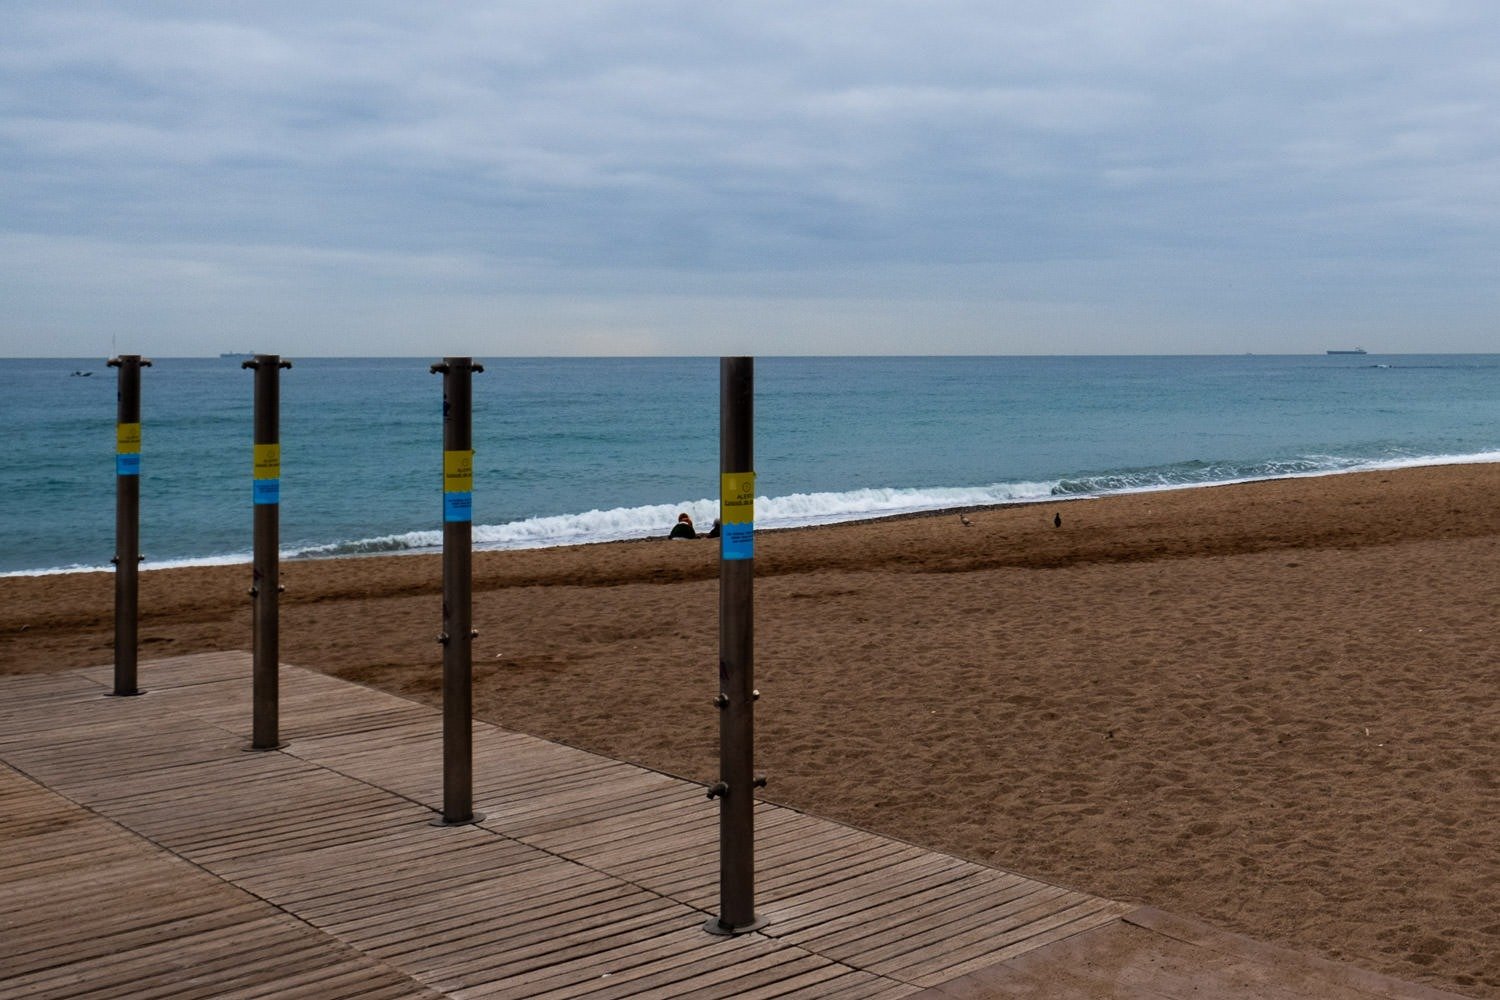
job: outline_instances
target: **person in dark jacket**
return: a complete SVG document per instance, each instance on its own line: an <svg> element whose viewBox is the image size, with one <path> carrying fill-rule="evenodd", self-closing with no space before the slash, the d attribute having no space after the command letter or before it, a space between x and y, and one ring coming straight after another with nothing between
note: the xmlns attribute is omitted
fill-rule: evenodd
<svg viewBox="0 0 1500 1000"><path fill-rule="evenodd" d="M690 516L685 512L679 514L677 522L672 529L669 535L670 539L684 538L689 539L697 539L697 534Z"/></svg>

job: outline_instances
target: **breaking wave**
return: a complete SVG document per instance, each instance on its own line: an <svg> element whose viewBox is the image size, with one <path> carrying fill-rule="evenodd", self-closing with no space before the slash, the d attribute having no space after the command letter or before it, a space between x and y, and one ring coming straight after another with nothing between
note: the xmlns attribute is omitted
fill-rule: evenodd
<svg viewBox="0 0 1500 1000"><path fill-rule="evenodd" d="M1000 483L976 487L875 488L838 492L813 492L755 499L756 528L763 530L815 525L941 510L1059 500L1077 500L1114 494L1213 486L1258 480L1421 466L1500 462L1500 451L1461 455L1390 456L1376 459L1316 455L1255 463L1187 462L1167 466L1077 475L1056 480ZM501 524L474 524L472 535L477 550L539 548L666 536L678 513L687 511L702 531L719 515L717 499L704 498L691 501L528 518ZM306 559L441 551L442 531L431 529L285 549L283 558ZM147 563L145 569L244 563L251 560L249 551ZM76 566L2 574L1 576L109 570L107 566Z"/></svg>
<svg viewBox="0 0 1500 1000"><path fill-rule="evenodd" d="M797 493L775 497L756 497L755 510L757 529L787 528L941 510L1104 496L1113 494L1221 485L1265 479L1308 476L1429 465L1500 462L1500 451L1458 456L1403 456L1376 460L1329 456L1310 456L1248 464L1203 462L1075 476L1051 481L1010 482L970 487L874 488L840 492ZM680 512L687 512L703 531L719 513L717 499L705 498L691 501L528 518L498 525L476 524L473 529L474 547L481 550L535 548L665 536ZM298 549L289 556L307 558L436 551L442 544L441 530L423 530Z"/></svg>

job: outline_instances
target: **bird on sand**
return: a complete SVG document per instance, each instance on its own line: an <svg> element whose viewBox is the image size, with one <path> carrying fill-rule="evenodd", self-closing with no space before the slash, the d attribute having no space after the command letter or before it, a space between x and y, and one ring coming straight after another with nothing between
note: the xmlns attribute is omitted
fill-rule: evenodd
<svg viewBox="0 0 1500 1000"><path fill-rule="evenodd" d="M1054 527L1060 527L1062 523L1060 513L1055 513L1053 521Z"/></svg>
<svg viewBox="0 0 1500 1000"><path fill-rule="evenodd" d="M965 515L960 512L960 520L962 524L966 527L972 526L974 522Z"/></svg>

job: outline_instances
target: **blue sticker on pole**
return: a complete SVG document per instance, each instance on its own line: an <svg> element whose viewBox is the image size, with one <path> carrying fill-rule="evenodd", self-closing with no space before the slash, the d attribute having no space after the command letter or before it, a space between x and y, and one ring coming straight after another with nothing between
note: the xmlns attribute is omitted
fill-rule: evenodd
<svg viewBox="0 0 1500 1000"><path fill-rule="evenodd" d="M140 472L141 455L137 453L117 453L116 474L120 476L138 476Z"/></svg>
<svg viewBox="0 0 1500 1000"><path fill-rule="evenodd" d="M748 560L754 558L753 522L744 522L731 525L727 524L721 526L721 558L725 560Z"/></svg>
<svg viewBox="0 0 1500 1000"><path fill-rule="evenodd" d="M721 473L721 560L747 560L753 558L755 472Z"/></svg>
<svg viewBox="0 0 1500 1000"><path fill-rule="evenodd" d="M253 501L255 505L274 504L279 504L279 479L254 479L253 484Z"/></svg>
<svg viewBox="0 0 1500 1000"><path fill-rule="evenodd" d="M444 522L472 522L472 492L444 492Z"/></svg>

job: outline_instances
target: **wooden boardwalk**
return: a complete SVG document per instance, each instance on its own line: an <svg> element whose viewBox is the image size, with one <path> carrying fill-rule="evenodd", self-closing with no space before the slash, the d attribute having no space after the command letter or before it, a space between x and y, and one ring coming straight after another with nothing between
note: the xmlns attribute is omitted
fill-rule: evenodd
<svg viewBox="0 0 1500 1000"><path fill-rule="evenodd" d="M762 932L722 939L701 929L717 907L717 809L697 784L476 722L474 802L487 818L476 827L431 827L441 797L441 720L434 709L309 671L282 668L283 751L248 753L250 656L237 652L166 659L141 668L142 697L112 698L110 668L0 679L0 997L570 997L835 998L1190 995L1156 988L1140 967L1175 949L1224 958L1223 938L1167 917L946 856L769 804L757 805L757 910L771 921ZM1316 962L1308 992L1247 992L1247 996L1416 997L1440 994ZM1077 942L1098 942L1121 966L1060 994L1047 962L1084 969ZM1240 948L1247 968L1285 966L1286 952ZM1192 957L1175 956L1178 979L1191 985Z"/></svg>

